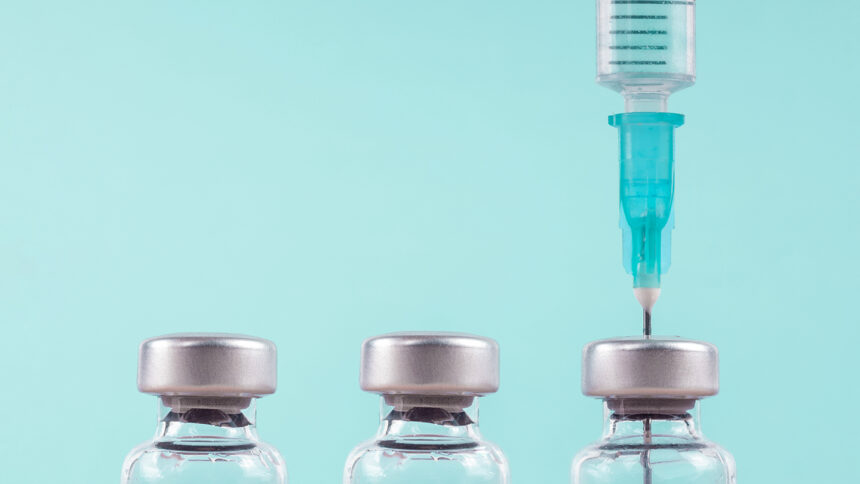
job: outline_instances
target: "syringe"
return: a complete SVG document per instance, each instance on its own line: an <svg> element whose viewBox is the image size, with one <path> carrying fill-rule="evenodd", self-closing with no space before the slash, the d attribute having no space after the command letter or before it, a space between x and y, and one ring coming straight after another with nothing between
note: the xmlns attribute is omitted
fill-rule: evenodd
<svg viewBox="0 0 860 484"><path fill-rule="evenodd" d="M597 52L597 82L621 93L625 100L625 113L610 116L609 124L619 129L620 149L620 223L623 234L624 267L633 277L634 294L645 312L644 332L650 335L650 312L659 295L661 274L666 273L670 265L671 231L674 227L674 129L684 123L684 116L666 111L668 97L674 92L692 85L695 80L695 31L694 14L695 0L597 0L598 31Z"/></svg>

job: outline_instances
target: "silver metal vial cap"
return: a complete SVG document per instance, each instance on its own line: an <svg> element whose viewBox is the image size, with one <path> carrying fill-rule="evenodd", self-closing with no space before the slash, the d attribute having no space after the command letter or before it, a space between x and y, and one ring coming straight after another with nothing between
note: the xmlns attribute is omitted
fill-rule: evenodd
<svg viewBox="0 0 860 484"><path fill-rule="evenodd" d="M277 351L274 343L265 339L242 335L214 333L183 333L160 336L148 339L141 343L139 351L138 387L141 392L160 395L175 396L243 397L257 396L275 393L277 378Z"/></svg>
<svg viewBox="0 0 860 484"><path fill-rule="evenodd" d="M582 363L582 391L585 395L609 399L676 399L693 400L717 394L719 389L718 348L710 343L673 337L631 337L600 340L589 343L583 348Z"/></svg>
<svg viewBox="0 0 860 484"><path fill-rule="evenodd" d="M367 339L362 346L360 378L360 385L363 390L382 394L441 395L466 395L473 396L496 392L499 387L499 347L496 341L489 338L461 333L431 332L404 332L381 335Z"/></svg>

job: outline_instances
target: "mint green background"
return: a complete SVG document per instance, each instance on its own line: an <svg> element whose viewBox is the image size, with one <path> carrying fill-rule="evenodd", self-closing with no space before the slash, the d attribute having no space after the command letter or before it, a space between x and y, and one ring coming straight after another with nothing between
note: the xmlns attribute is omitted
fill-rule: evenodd
<svg viewBox="0 0 860 484"><path fill-rule="evenodd" d="M377 400L357 389L358 351L363 337L396 329L464 330L497 337L503 349L503 389L482 402L483 431L508 453L515 483L566 483L571 455L601 432L601 404L578 394L579 350L589 339L637 333L641 318L621 263L617 208L616 134L605 117L622 109L621 97L594 84L594 6L591 1L135 2L6 2L0 8L0 360L4 438L0 440L0 468L3 483L116 483L124 454L154 431L155 399L135 391L136 345L145 337L173 331L237 331L272 338L280 349L280 391L260 404L260 433L284 453L294 484L338 483L347 451L376 430ZM703 404L704 431L735 454L742 482L856 482L860 477L853 411L860 396L857 301L860 201L857 3L702 1L698 7L698 84L672 98L671 109L688 115L677 142L677 216L673 260L655 316L656 332L705 339L719 344L722 356L722 393Z"/></svg>

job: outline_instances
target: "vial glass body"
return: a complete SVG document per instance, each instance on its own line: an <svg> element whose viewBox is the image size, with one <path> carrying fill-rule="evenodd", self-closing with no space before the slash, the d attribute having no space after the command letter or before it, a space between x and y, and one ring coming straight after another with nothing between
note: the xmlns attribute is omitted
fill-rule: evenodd
<svg viewBox="0 0 860 484"><path fill-rule="evenodd" d="M415 402L405 403L396 396L386 396L382 401L380 426L376 437L353 450L346 462L343 484L509 484L509 472L506 458L498 447L483 440L478 428L477 397L458 397L437 399L421 397L425 400L415 406Z"/></svg>
<svg viewBox="0 0 860 484"><path fill-rule="evenodd" d="M160 398L158 427L154 439L138 446L127 456L123 466L121 484L195 484L200 483L213 484L228 483L283 484L287 482L284 462L277 450L259 440L255 425L255 399L205 399L183 397L183 402L172 401L170 406L164 404L166 397Z"/></svg>
<svg viewBox="0 0 860 484"><path fill-rule="evenodd" d="M604 435L602 439L579 452L573 462L571 471L573 484L651 484L668 483L735 484L735 466L733 457L724 449L703 437L698 426L698 404L693 409L672 414L627 414L605 409Z"/></svg>

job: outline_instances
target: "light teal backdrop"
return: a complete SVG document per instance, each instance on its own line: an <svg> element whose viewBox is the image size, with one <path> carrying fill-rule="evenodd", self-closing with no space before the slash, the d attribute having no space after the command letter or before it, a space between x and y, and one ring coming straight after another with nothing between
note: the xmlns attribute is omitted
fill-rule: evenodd
<svg viewBox="0 0 860 484"><path fill-rule="evenodd" d="M623 108L620 96L594 84L594 4L590 1L371 1L4 2L0 10L0 363L4 439L0 439L0 470L3 483L117 483L123 455L154 430L156 401L135 391L136 345L145 337L173 331L235 331L270 337L280 348L280 391L260 404L261 434L283 450L294 484L338 483L349 448L374 433L378 400L357 387L359 345L366 336L397 329L464 330L497 337L503 349L503 389L482 402L483 431L509 454L515 483L566 483L571 455L601 432L601 404L579 395L579 350L589 339L638 333L641 317L621 265L617 207L616 134L605 118ZM702 1L698 7L698 84L672 98L670 107L689 116L678 133L677 214L673 260L653 322L657 333L708 339L722 348L722 393L703 405L704 431L736 454L742 483L857 482L859 446L851 416L860 397L857 301L860 235L860 140L857 90L860 4L840 2L840 9L814 1Z"/></svg>

